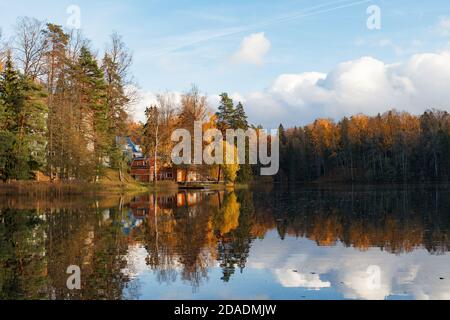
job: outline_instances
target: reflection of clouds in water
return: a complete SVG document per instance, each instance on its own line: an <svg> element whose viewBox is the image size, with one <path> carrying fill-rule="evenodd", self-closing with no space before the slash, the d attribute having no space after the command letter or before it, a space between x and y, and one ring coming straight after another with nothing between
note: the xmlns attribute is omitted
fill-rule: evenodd
<svg viewBox="0 0 450 320"><path fill-rule="evenodd" d="M274 272L283 287L287 287L289 288L296 287L300 287L314 289L327 288L331 286L331 283L327 281L322 281L319 276L320 275L314 274L307 274L295 273L291 270L285 269L275 269Z"/></svg>
<svg viewBox="0 0 450 320"><path fill-rule="evenodd" d="M431 255L425 250L419 249L407 254L395 255L376 248L372 248L364 252L353 248L347 248L340 244L333 247L318 247L315 242L305 239L286 238L281 244L276 232L272 231L268 233L264 240L254 242L250 254L247 267L259 269L268 269L272 270L279 283L284 287L298 287L316 289L332 287L341 292L345 298L354 299L385 299L392 295L412 297L418 299L450 299L450 255ZM367 271L370 266L379 266L381 270L381 285L375 288L369 285L371 275ZM292 254L292 252L301 252L301 254Z"/></svg>
<svg viewBox="0 0 450 320"><path fill-rule="evenodd" d="M146 263L145 258L148 254L146 249L142 246L138 244L129 245L127 254L125 256L126 264L126 268L122 269L122 273L126 276L132 279L136 277L149 269Z"/></svg>

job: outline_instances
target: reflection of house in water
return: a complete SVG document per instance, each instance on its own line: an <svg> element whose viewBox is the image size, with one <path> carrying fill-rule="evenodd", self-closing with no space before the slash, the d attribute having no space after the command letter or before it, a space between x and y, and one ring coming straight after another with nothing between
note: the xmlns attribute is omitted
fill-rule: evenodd
<svg viewBox="0 0 450 320"><path fill-rule="evenodd" d="M121 223L122 225L122 231L125 235L130 236L133 230L140 227L142 225L143 221L143 217L136 216L132 211L129 211L126 218L122 219Z"/></svg>
<svg viewBox="0 0 450 320"><path fill-rule="evenodd" d="M188 192L180 192L176 194L168 196L161 195L156 196L156 201L157 207L155 208L155 199L153 194L140 196L135 197L130 204L130 208L134 216L137 217L142 218L149 214L155 213L155 209L160 213L172 214L174 209L182 207L187 207L196 205L200 203L208 194L204 192L198 192L194 193Z"/></svg>

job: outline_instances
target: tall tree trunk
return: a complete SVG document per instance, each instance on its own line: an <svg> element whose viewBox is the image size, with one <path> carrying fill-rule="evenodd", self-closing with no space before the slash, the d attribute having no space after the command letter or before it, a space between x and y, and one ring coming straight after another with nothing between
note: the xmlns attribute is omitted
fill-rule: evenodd
<svg viewBox="0 0 450 320"><path fill-rule="evenodd" d="M158 146L158 127L157 125L156 134L155 142L154 159L154 185L158 184L157 183L157 178L158 166L157 162Z"/></svg>

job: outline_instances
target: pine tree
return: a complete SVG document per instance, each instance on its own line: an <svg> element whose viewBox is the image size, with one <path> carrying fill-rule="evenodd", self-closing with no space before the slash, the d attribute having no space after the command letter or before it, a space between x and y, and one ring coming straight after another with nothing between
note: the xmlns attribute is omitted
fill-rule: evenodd
<svg viewBox="0 0 450 320"><path fill-rule="evenodd" d="M106 93L106 100L109 124L108 123L109 128L108 129L112 135L121 135L125 130L125 124L128 116L125 109L126 105L129 103L129 99L125 93L125 90L123 80L119 73L119 66L117 62L115 62L109 54L105 54L102 64L102 69L105 77Z"/></svg>
<svg viewBox="0 0 450 320"><path fill-rule="evenodd" d="M21 131L22 131L21 136L18 138L27 146L25 151L28 153L30 169L33 170L41 170L46 162L46 155L45 151L46 147L47 125L46 120L48 112L48 108L46 101L47 93L42 85L29 78L24 78L24 82L23 86L25 97L26 97L23 110L21 116L23 120Z"/></svg>
<svg viewBox="0 0 450 320"><path fill-rule="evenodd" d="M47 111L44 101L45 95L41 86L26 78L22 75L14 68L11 57L8 57L5 65L5 69L0 78L0 95L1 99L0 108L0 119L2 124L0 130L2 145L0 165L3 179L30 179L33 170L38 170L44 161L45 116Z"/></svg>
<svg viewBox="0 0 450 320"><path fill-rule="evenodd" d="M234 109L233 100L229 97L227 93L223 93L219 96L221 97L221 101L218 108L219 111L216 113L217 119L217 125L218 129L222 131L224 135L227 129L232 129L233 119L234 114L235 110Z"/></svg>
<svg viewBox="0 0 450 320"><path fill-rule="evenodd" d="M28 172L26 161L22 156L21 145L18 139L20 123L19 116L23 108L25 99L19 73L14 68L12 61L11 56L8 56L5 64L5 68L0 78L0 94L2 102L2 124L4 133L3 138L6 147L3 154L1 162L3 163L2 174L4 180L27 178Z"/></svg>
<svg viewBox="0 0 450 320"><path fill-rule="evenodd" d="M3 109L2 121L1 123L2 129L12 132L17 133L19 126L19 121L18 117L24 104L25 99L19 72L14 68L11 56L8 56L5 64L5 68L0 77L0 92Z"/></svg>
<svg viewBox="0 0 450 320"><path fill-rule="evenodd" d="M237 129L248 130L249 127L246 114L244 108L243 103L239 102L233 112L232 117L231 125L233 129ZM252 172L252 168L247 157L245 165L241 163L237 178L237 182L244 184L251 182L253 176ZM248 145L249 141L246 141L246 155L250 154L249 153L249 149Z"/></svg>
<svg viewBox="0 0 450 320"><path fill-rule="evenodd" d="M71 115L67 101L66 91L68 91L68 76L67 71L69 70L68 47L70 38L63 30L61 26L49 23L44 33L48 47L45 56L46 83L48 95L47 102L49 110L47 120L48 133L47 142L47 159L48 173L52 181L59 175L59 179L63 179L69 175L70 168L70 164L72 160L72 155L70 146L75 141L69 131L72 126ZM67 141L71 141L70 145Z"/></svg>
<svg viewBox="0 0 450 320"><path fill-rule="evenodd" d="M249 127L243 104L240 101L235 108L232 100L227 93L220 94L221 100L218 110L220 110L216 113L217 119L217 128L225 135L227 129L231 129L236 130L240 129L246 131ZM252 177L252 169L250 163L240 165L240 166L236 180L240 183L247 183L251 181ZM247 140L246 145L246 156L249 150Z"/></svg>
<svg viewBox="0 0 450 320"><path fill-rule="evenodd" d="M87 120L89 121L88 127L90 139L89 143L93 153L93 161L96 167L95 180L97 181L102 172L105 160L110 152L114 138L110 134L108 118L108 111L106 101L106 88L103 71L100 69L96 60L92 54L86 47L82 47L78 63L80 68L80 80L82 89L81 92L85 108L89 117Z"/></svg>
<svg viewBox="0 0 450 320"><path fill-rule="evenodd" d="M249 126L247 120L247 116L245 112L244 107L241 102L239 102L233 112L231 116L231 122L230 124L233 129L238 129L247 130Z"/></svg>

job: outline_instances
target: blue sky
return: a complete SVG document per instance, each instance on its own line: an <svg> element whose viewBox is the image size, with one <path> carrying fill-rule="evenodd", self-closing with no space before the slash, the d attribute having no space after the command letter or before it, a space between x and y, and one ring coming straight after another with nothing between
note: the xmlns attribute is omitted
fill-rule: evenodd
<svg viewBox="0 0 450 320"><path fill-rule="evenodd" d="M249 112L255 121L274 126L276 121L296 124L285 117L286 110L295 107L295 102L289 101L286 109L279 105L276 113L268 118L259 116L257 110L271 106L257 106L253 93L269 94L274 91L270 88L279 76L293 74L298 75L308 72L316 72L326 75L339 67L345 61L356 61L363 57L371 57L386 64L405 63L415 54L438 53L448 50L450 39L450 2L446 0L417 1L397 0L384 1L332 0L307 1L303 0L267 1L256 0L242 1L230 0L224 1L186 0L160 1L106 1L102 0L90 1L79 0L65 1L10 1L0 0L0 23L5 39L11 34L11 28L18 16L31 16L65 25L69 16L66 11L69 5L78 5L81 10L81 25L84 35L91 39L95 48L103 49L112 30L119 32L134 53L133 73L137 82L144 92L152 93L166 90L182 92L188 89L191 83L197 84L201 90L212 96L225 91L251 104ZM314 100L309 106L308 113L302 108L293 109L306 121L318 116L327 116L327 106ZM372 4L381 8L381 30L369 30L366 25L368 17L366 10ZM333 111L330 117L340 117L343 113ZM252 49L243 48L246 37ZM277 95L274 100L285 99ZM366 111L349 109L349 112ZM254 53L247 50L262 51Z"/></svg>

